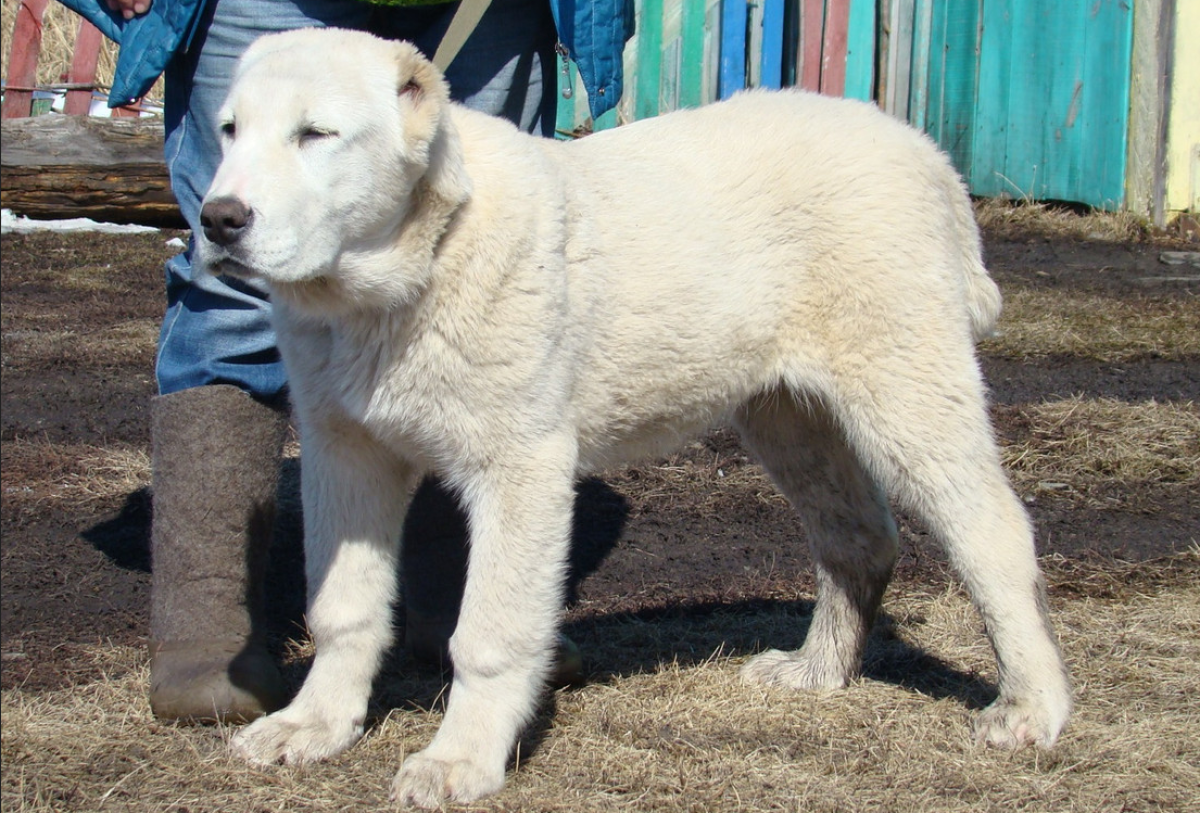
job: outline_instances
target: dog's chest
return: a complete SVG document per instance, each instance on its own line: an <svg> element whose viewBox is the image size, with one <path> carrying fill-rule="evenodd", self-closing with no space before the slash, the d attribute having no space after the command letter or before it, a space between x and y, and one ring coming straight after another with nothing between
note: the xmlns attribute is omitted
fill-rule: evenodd
<svg viewBox="0 0 1200 813"><path fill-rule="evenodd" d="M416 339L408 332L381 319L379 323L323 330L310 333L296 343L295 364L303 381L304 390L321 411L362 427L383 443L412 449L436 425L444 423L444 405L451 396L451 383L438 364L432 362L425 342Z"/></svg>

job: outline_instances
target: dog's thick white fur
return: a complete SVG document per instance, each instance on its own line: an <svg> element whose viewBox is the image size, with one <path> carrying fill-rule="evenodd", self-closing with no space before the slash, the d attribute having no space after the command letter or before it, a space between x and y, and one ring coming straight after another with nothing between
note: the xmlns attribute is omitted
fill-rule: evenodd
<svg viewBox="0 0 1200 813"><path fill-rule="evenodd" d="M455 675L444 722L429 747L405 760L394 781L393 796L420 807L473 799L499 790L518 734L534 712L556 642L576 475L660 451L717 422L731 421L803 517L818 572L819 594L810 632L799 652L766 651L745 664L746 679L804 689L842 686L854 674L898 549L888 496L924 519L944 544L980 610L999 662L999 697L977 720L980 739L998 745L1053 744L1071 711L1070 685L1050 626L1029 520L1001 469L973 344L999 315L1000 295L984 269L970 203L952 167L925 137L867 105L796 92L752 92L697 110L675 113L564 144L520 133L509 124L450 104L442 77L410 46L351 32L307 30L263 38L243 58L224 114L224 159L205 202L202 260L215 271L267 280L301 431L309 616L317 657L292 705L238 732L233 747L252 762L304 763L340 753L361 737L373 678L390 641L399 531L410 486L423 472L436 471L459 496L470 518L470 567L459 623L450 643Z"/></svg>

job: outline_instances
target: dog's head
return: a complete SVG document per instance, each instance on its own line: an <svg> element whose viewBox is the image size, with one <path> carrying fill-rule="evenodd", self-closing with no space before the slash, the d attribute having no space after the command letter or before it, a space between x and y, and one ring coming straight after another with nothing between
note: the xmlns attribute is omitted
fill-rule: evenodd
<svg viewBox="0 0 1200 813"><path fill-rule="evenodd" d="M199 260L210 272L262 278L275 287L354 287L347 274L362 276L372 257L393 252L404 224L423 207L454 208L470 194L456 135L447 125L448 89L442 75L409 43L386 41L364 33L330 29L307 29L262 37L242 57L219 120L224 157L202 204Z"/></svg>

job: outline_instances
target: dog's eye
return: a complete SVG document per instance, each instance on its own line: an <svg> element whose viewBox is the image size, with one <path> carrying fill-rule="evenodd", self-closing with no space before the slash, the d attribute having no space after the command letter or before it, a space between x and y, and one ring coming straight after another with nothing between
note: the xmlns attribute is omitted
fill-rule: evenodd
<svg viewBox="0 0 1200 813"><path fill-rule="evenodd" d="M226 121L221 124L219 129L222 136L231 140L236 134L236 124L232 121Z"/></svg>
<svg viewBox="0 0 1200 813"><path fill-rule="evenodd" d="M336 137L339 134L335 131L314 126L307 126L300 129L297 134L297 139L301 145L312 143L318 141Z"/></svg>

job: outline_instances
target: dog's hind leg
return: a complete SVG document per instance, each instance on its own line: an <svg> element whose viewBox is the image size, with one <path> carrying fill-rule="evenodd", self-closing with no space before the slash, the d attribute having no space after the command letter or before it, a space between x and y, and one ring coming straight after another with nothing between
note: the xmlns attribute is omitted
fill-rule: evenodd
<svg viewBox="0 0 1200 813"><path fill-rule="evenodd" d="M897 556L897 531L884 493L865 472L820 401L800 402L783 389L755 399L741 410L736 420L744 440L801 516L810 542L818 586L818 597L811 625L802 648L795 652L770 650L748 661L741 674L748 680L803 689L841 687L859 671L865 643Z"/></svg>
<svg viewBox="0 0 1200 813"><path fill-rule="evenodd" d="M449 648L455 674L443 723L428 748L406 759L393 781L392 797L401 803L434 808L448 801L467 802L499 790L519 733L533 716L556 651L558 618L561 612L574 496L575 442L572 436L513 443L509 449L496 449L491 458L504 461L468 475L447 473L447 480L458 489L469 518L470 542L468 573L459 617Z"/></svg>
<svg viewBox="0 0 1200 813"><path fill-rule="evenodd" d="M316 649L315 661L298 695L289 706L250 725L234 736L232 747L251 762L301 764L337 755L362 737L372 683L392 637L391 607L396 591L399 536L408 483L409 468L363 434L347 430L330 438L307 432L303 437L303 495L306 563L309 598L308 623Z"/></svg>
<svg viewBox="0 0 1200 813"><path fill-rule="evenodd" d="M1000 696L976 722L979 740L1010 748L1032 743L1052 745L1069 717L1071 700L1068 676L1049 621L1044 583L1036 560L1031 523L1021 502L1009 485L989 422L981 377L968 347L956 353L951 342L929 343L918 358L896 357L876 358L839 382L832 393L838 423L866 466L907 509L921 518L946 548L982 617L998 661ZM939 354L928 353L928 347L941 347Z"/></svg>

